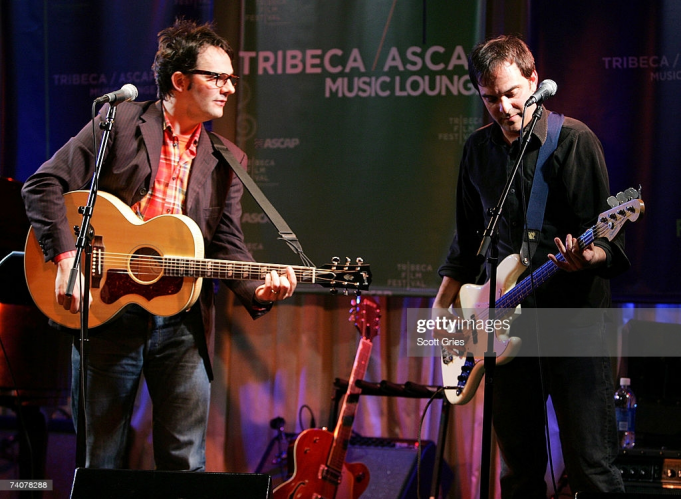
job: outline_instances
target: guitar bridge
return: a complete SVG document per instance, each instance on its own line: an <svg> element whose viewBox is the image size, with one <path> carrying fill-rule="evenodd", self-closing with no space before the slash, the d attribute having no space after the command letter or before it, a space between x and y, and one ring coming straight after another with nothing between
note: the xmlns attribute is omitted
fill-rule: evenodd
<svg viewBox="0 0 681 499"><path fill-rule="evenodd" d="M92 266L91 273L91 282L90 286L94 289L99 289L103 275L104 261L104 253L105 249L102 236L95 236L92 246L92 258L91 262Z"/></svg>

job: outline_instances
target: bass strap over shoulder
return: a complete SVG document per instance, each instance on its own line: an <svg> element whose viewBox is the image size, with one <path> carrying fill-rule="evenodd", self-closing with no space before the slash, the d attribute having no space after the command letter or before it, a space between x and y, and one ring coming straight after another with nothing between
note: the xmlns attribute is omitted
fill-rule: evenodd
<svg viewBox="0 0 681 499"><path fill-rule="evenodd" d="M564 115L556 113L550 113L548 117L548 131L546 140L539 151L527 213L527 218L520 255L522 264L528 267L538 244L543 223L545 207L548 195L548 172L545 166L548 159L557 148L560 133L564 120Z"/></svg>

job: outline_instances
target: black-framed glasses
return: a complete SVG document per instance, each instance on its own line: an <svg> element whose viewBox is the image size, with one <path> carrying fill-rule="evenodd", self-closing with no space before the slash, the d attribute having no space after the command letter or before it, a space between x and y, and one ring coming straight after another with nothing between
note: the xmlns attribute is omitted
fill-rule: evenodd
<svg viewBox="0 0 681 499"><path fill-rule="evenodd" d="M215 83L218 88L222 88L229 80L235 88L239 80L239 76L231 74L223 73L218 73L209 71L201 70L192 70L187 72L189 74L196 74L210 76L214 79Z"/></svg>

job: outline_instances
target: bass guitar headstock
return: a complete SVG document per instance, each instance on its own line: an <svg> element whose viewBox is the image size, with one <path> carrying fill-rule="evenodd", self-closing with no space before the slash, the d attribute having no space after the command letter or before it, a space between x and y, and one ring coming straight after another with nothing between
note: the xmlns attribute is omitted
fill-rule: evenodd
<svg viewBox="0 0 681 499"><path fill-rule="evenodd" d="M629 188L625 191L619 193L615 196L610 196L607 201L612 208L609 210L600 214L595 227L595 237L604 237L611 241L615 237L622 227L627 221L636 221L645 211L645 206L643 202L640 198L640 189Z"/></svg>

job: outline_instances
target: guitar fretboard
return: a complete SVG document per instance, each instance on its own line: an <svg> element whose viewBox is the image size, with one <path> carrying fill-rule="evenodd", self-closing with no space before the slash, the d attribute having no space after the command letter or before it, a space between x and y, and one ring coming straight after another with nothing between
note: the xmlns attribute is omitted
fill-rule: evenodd
<svg viewBox="0 0 681 499"><path fill-rule="evenodd" d="M335 430L334 435L334 440L327 464L329 470L340 475L345 459L351 435L359 397L361 389L356 386L356 381L364 378L372 349L372 343L365 338L361 338L352 371L348 383L348 387Z"/></svg>
<svg viewBox="0 0 681 499"><path fill-rule="evenodd" d="M513 309L532 293L533 289L547 281L561 269L557 266L553 261L549 260L531 274L518 283L515 287L501 297L495 302L495 306L499 309ZM588 230L578 239L580 247L583 248L594 242L594 227ZM556 257L561 262L565 260L562 254L558 253Z"/></svg>
<svg viewBox="0 0 681 499"><path fill-rule="evenodd" d="M287 266L283 265L219 260L194 259L171 257L163 257L162 262L165 275L176 277L195 277L238 280L262 280L271 272L284 273ZM318 274L332 276L332 272L317 269L309 267L292 266L298 282L311 283L317 283Z"/></svg>
<svg viewBox="0 0 681 499"><path fill-rule="evenodd" d="M598 222L578 238L579 246L583 249L600 237L604 237L611 241L627 220L636 220L643 209L643 203L639 200L634 198L599 215ZM560 269L553 261L549 260L535 271L520 282L512 289L501 297L495 303L495 308L502 310L506 309L507 315L529 295L533 289L547 281ZM561 253L556 253L556 259L561 262L566 261Z"/></svg>

